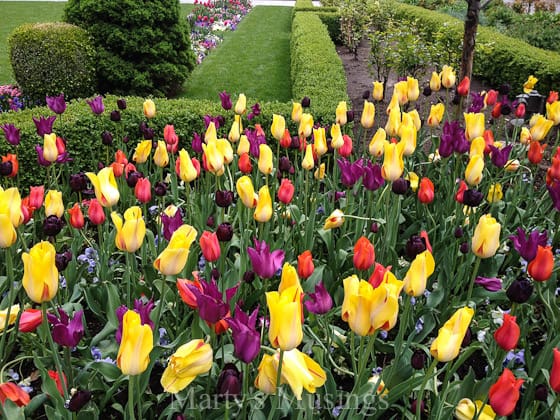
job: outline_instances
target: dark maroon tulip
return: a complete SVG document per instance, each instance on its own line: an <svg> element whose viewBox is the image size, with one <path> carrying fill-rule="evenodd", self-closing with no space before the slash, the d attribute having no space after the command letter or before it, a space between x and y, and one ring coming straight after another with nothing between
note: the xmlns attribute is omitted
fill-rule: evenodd
<svg viewBox="0 0 560 420"><path fill-rule="evenodd" d="M409 181L403 178L399 178L394 181L393 182L391 188L393 193L400 195L405 195L408 190L410 185Z"/></svg>
<svg viewBox="0 0 560 420"><path fill-rule="evenodd" d="M303 108L308 108L310 105L310 98L307 96L306 96L302 98L301 103L301 104Z"/></svg>
<svg viewBox="0 0 560 420"><path fill-rule="evenodd" d="M225 222L221 224L217 227L216 234L220 242L228 242L232 239L233 235L233 228L231 224L226 222Z"/></svg>
<svg viewBox="0 0 560 420"><path fill-rule="evenodd" d="M77 412L81 410L91 399L92 395L91 391L85 390L79 390L74 393L71 398L68 404L68 409L72 412Z"/></svg>
<svg viewBox="0 0 560 420"><path fill-rule="evenodd" d="M167 192L167 184L164 182L160 181L156 183L154 187L154 191L156 196L164 196Z"/></svg>
<svg viewBox="0 0 560 420"><path fill-rule="evenodd" d="M116 110L113 110L110 115L111 122L112 121L117 122L121 121L121 115L120 111Z"/></svg>
<svg viewBox="0 0 560 420"><path fill-rule="evenodd" d="M87 188L88 179L84 172L80 172L75 174L70 175L69 181L69 185L72 191L75 192L81 192Z"/></svg>
<svg viewBox="0 0 560 420"><path fill-rule="evenodd" d="M427 356L425 352L424 351L420 349L416 349L413 353L412 357L411 358L411 365L414 369L419 370L424 368L427 360Z"/></svg>
<svg viewBox="0 0 560 420"><path fill-rule="evenodd" d="M72 259L73 255L71 251L69 250L65 250L67 251L61 253L57 253L55 257L55 264L59 272L64 271Z"/></svg>
<svg viewBox="0 0 560 420"><path fill-rule="evenodd" d="M412 260L419 254L425 251L427 248L426 239L418 235L412 235L406 243L405 248L405 253L408 258Z"/></svg>
<svg viewBox="0 0 560 420"><path fill-rule="evenodd" d="M476 207L482 202L483 198L483 194L479 191L473 188L474 189L469 189L463 192L463 204L464 204L470 207Z"/></svg>
<svg viewBox="0 0 560 420"><path fill-rule="evenodd" d="M125 99L123 98L121 98L117 100L117 107L121 110L125 110L127 107L127 103Z"/></svg>
<svg viewBox="0 0 560 420"><path fill-rule="evenodd" d="M224 367L218 378L217 383L217 390L216 392L218 396L223 397L230 399L238 396L241 394L242 384L242 377L241 373L233 363L227 363Z"/></svg>
<svg viewBox="0 0 560 420"><path fill-rule="evenodd" d="M46 218L43 223L43 232L48 236L56 236L61 231L65 224L63 219L59 218L55 215L51 215Z"/></svg>
<svg viewBox="0 0 560 420"><path fill-rule="evenodd" d="M102 135L101 133L102 144L108 146L112 145L113 141L113 136L111 132L107 131L103 131Z"/></svg>
<svg viewBox="0 0 560 420"><path fill-rule="evenodd" d="M74 316L71 320L67 313L62 308L58 308L57 312L59 316L58 317L54 314L48 313L47 315L49 323L53 325L52 332L53 340L59 345L72 348L77 346L84 334L83 319L83 311L79 311L75 312Z"/></svg>
<svg viewBox="0 0 560 420"><path fill-rule="evenodd" d="M230 206L233 202L234 194L232 191L226 190L218 190L215 194L215 201L218 207L226 208Z"/></svg>
<svg viewBox="0 0 560 420"><path fill-rule="evenodd" d="M256 358L260 351L260 332L256 330L256 322L258 314L258 307L249 315L242 311L240 307L236 305L233 318L227 318L226 320L232 331L232 335L234 347L234 355L245 363L250 363Z"/></svg>
<svg viewBox="0 0 560 420"><path fill-rule="evenodd" d="M523 303L527 301L531 296L533 292L533 286L531 282L525 277L520 277L515 280L511 284L506 291L506 294L510 301L517 303Z"/></svg>

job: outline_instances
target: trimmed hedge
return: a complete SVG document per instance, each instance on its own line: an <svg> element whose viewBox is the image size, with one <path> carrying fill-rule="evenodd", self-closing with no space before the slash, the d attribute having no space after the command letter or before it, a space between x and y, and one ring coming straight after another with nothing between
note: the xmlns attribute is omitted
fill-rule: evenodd
<svg viewBox="0 0 560 420"><path fill-rule="evenodd" d="M76 26L60 22L25 24L18 27L8 36L8 45L10 60L15 78L23 93L28 99L44 103L46 95L53 96L63 92L67 98L75 98L91 96L95 91L95 66L96 54L89 37L86 31Z"/></svg>
<svg viewBox="0 0 560 420"><path fill-rule="evenodd" d="M513 87L515 91L520 90L529 75L533 75L539 79L537 89L541 92L547 93L560 84L560 54L534 47L520 40L508 37L490 28L478 26L478 31L473 70L473 74L486 80L496 87L508 82ZM432 34L445 23L456 36L458 41L462 40L464 29L464 25L462 21L447 15L418 7L395 2L393 9L397 18L410 20L418 19L420 24L426 28L423 34L429 41Z"/></svg>
<svg viewBox="0 0 560 420"><path fill-rule="evenodd" d="M325 26L315 13L297 13L293 20L290 50L291 56L292 98L300 98L307 96L311 99L312 109L316 119L320 114L331 115L340 101L349 101L347 93L347 82L344 68L333 43Z"/></svg>

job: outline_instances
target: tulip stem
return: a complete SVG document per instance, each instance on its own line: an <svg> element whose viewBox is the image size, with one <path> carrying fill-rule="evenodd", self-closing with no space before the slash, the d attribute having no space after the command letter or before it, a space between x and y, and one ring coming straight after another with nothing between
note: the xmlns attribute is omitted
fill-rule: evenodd
<svg viewBox="0 0 560 420"><path fill-rule="evenodd" d="M129 375L128 397L128 404L129 420L133 420L135 419L134 408L134 377L131 375Z"/></svg>
<svg viewBox="0 0 560 420"><path fill-rule="evenodd" d="M249 383L248 385L249 377L248 364L245 363L243 366L243 381L242 383L243 391L242 408L241 419L247 418L246 412L247 408L247 404L249 393Z"/></svg>
<svg viewBox="0 0 560 420"><path fill-rule="evenodd" d="M281 376L284 353L284 350L280 349L278 366L276 382L276 394L272 404L271 410L268 417L268 420L271 420L276 417L276 412L278 408L281 396L281 392L280 388L281 382Z"/></svg>
<svg viewBox="0 0 560 420"><path fill-rule="evenodd" d="M68 395L67 386L59 358L59 355L51 334L51 332L48 324L47 309L46 302L41 302L42 316L42 325L45 332L51 348L53 354L53 358L57 373L59 377L65 400L68 399Z"/></svg>
<svg viewBox="0 0 560 420"><path fill-rule="evenodd" d="M428 381L432 376L432 372L436 370L438 361L435 357L430 365L427 370L423 381L420 388L416 401L416 418L419 420L421 417L421 409L423 398L425 388Z"/></svg>
<svg viewBox="0 0 560 420"><path fill-rule="evenodd" d="M11 247L7 247L5 253L6 257L5 261L6 265L6 271L7 283L9 290L9 299L5 323L3 326L2 336L0 342L0 359L3 363L5 357L4 352L5 341L7 336L10 319L11 306L12 306L15 298L14 294L15 286L12 280L13 271L13 257ZM0 376L0 382L2 379Z"/></svg>
<svg viewBox="0 0 560 420"><path fill-rule="evenodd" d="M72 388L74 379L73 376L73 372L71 360L71 348L69 347L64 347L64 353L65 361L67 369L68 377L68 383L70 388Z"/></svg>
<svg viewBox="0 0 560 420"><path fill-rule="evenodd" d="M473 290L474 282L476 278L480 265L481 261L481 257L476 257L476 259L474 267L470 281L469 286L467 297L467 305L471 298Z"/></svg>

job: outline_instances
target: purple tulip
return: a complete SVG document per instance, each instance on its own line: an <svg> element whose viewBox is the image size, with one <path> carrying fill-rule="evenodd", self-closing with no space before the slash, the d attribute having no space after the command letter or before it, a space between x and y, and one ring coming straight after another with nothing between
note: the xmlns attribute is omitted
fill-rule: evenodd
<svg viewBox="0 0 560 420"><path fill-rule="evenodd" d="M140 315L141 325L149 325L153 330L154 326L154 322L150 319L150 314L153 309L155 305L152 299L145 303L139 299L135 299L134 304L134 311ZM123 321L124 315L128 310L128 306L122 305L117 308L115 312L119 323L115 336L116 341L120 344L122 339Z"/></svg>
<svg viewBox="0 0 560 420"><path fill-rule="evenodd" d="M248 120L252 120L255 117L259 116L261 112L260 106L259 103L255 103L251 108L252 110L253 111L249 113L247 117Z"/></svg>
<svg viewBox="0 0 560 420"><path fill-rule="evenodd" d="M381 166L377 164L374 165L371 161L367 161L366 165L363 168L363 176L362 181L363 185L366 189L370 191L374 191L378 189L383 186L385 181L381 173Z"/></svg>
<svg viewBox="0 0 560 420"><path fill-rule="evenodd" d="M67 313L63 309L59 308L58 311L59 317L53 314L47 313L48 322L53 325L52 332L53 340L59 345L72 348L77 346L84 334L83 319L82 321L83 311L77 311L72 319L70 319Z"/></svg>
<svg viewBox="0 0 560 420"><path fill-rule="evenodd" d="M20 129L16 128L14 124L7 124L7 123L0 126L4 132L5 137L9 144L16 146L19 145L20 141Z"/></svg>
<svg viewBox="0 0 560 420"><path fill-rule="evenodd" d="M183 223L181 210L177 209L174 216L169 216L163 212L161 217L163 228L163 235L165 239L169 241L172 235Z"/></svg>
<svg viewBox="0 0 560 420"><path fill-rule="evenodd" d="M210 324L216 324L226 316L229 310L229 301L232 295L232 289L228 289L226 292L226 298L227 302L224 302L222 293L218 288L218 287L214 279L209 283L203 280L199 281L203 288L202 293L196 286L190 285L186 285L196 298L200 318ZM234 294L238 287L233 287L233 294Z"/></svg>
<svg viewBox="0 0 560 420"><path fill-rule="evenodd" d="M36 126L36 131L38 135L42 138L43 138L45 134L50 134L52 133L52 129L55 119L56 121L56 116L54 116L44 117L42 116L37 119L34 117L32 118Z"/></svg>
<svg viewBox="0 0 560 420"><path fill-rule="evenodd" d="M232 331L232 335L234 347L234 355L239 359L245 363L250 363L256 358L260 351L260 333L255 329L258 312L258 307L252 312L250 316L243 312L240 307L236 305L234 316L233 318L227 318L226 320Z"/></svg>
<svg viewBox="0 0 560 420"><path fill-rule="evenodd" d="M517 235L513 235L508 238L512 241L515 249L527 262L531 262L536 257L538 246L546 246L547 242L547 234L546 230L540 233L537 229L532 230L528 237L525 231L521 227L517 227Z"/></svg>
<svg viewBox="0 0 560 420"><path fill-rule="evenodd" d="M308 296L310 300L306 300L304 303L306 309L310 312L316 314L324 314L328 312L333 306L333 302L331 297L322 282L319 282L315 287L315 293L309 293Z"/></svg>
<svg viewBox="0 0 560 420"><path fill-rule="evenodd" d="M501 279L497 278L489 278L478 276L476 278L474 282L479 285L480 285L485 289L488 291L492 292L496 292L502 289L502 283Z"/></svg>
<svg viewBox="0 0 560 420"><path fill-rule="evenodd" d="M256 274L262 278L272 278L282 265L284 260L285 254L284 250L276 250L271 253L269 245L264 240L261 241L254 239L255 248L248 247L247 252L252 264L253 270Z"/></svg>
<svg viewBox="0 0 560 420"><path fill-rule="evenodd" d="M507 162L509 158L510 152L512 149L513 145L509 145L504 147L500 149L492 145L489 146L491 150L491 161L495 166L500 168L504 167Z"/></svg>
<svg viewBox="0 0 560 420"><path fill-rule="evenodd" d="M340 169L341 175L341 182L344 186L348 188L352 188L360 178L363 174L364 170L362 162L362 159L352 163L344 158L342 159L338 159L337 163Z"/></svg>
<svg viewBox="0 0 560 420"><path fill-rule="evenodd" d="M467 112L472 113L477 113L481 112L484 107L484 95L478 92L471 92L471 104Z"/></svg>
<svg viewBox="0 0 560 420"><path fill-rule="evenodd" d="M227 398L232 399L240 395L242 390L242 377L241 373L233 363L227 363L224 367L219 376L217 382L217 388L216 392L218 396Z"/></svg>
<svg viewBox="0 0 560 420"><path fill-rule="evenodd" d="M193 138L191 143L191 147L194 152L197 153L201 153L203 152L202 143L202 139L201 137L197 132L193 133Z"/></svg>
<svg viewBox="0 0 560 420"><path fill-rule="evenodd" d="M39 145L35 145L35 149L37 153L37 160L39 164L39 165L47 167L51 165L51 162L47 161L44 157L43 148Z"/></svg>
<svg viewBox="0 0 560 420"><path fill-rule="evenodd" d="M221 105L224 110L230 110L232 107L232 103L230 95L225 91L221 92L220 91L219 96L221 101Z"/></svg>
<svg viewBox="0 0 560 420"><path fill-rule="evenodd" d="M446 121L443 126L440 143L439 152L442 157L448 157L454 152L461 154L469 150L470 146L469 142L466 139L463 129L458 121L448 122Z"/></svg>
<svg viewBox="0 0 560 420"><path fill-rule="evenodd" d="M560 182L555 182L551 185L547 185L547 189L549 193L551 199L554 205L554 208L558 211L560 211Z"/></svg>
<svg viewBox="0 0 560 420"><path fill-rule="evenodd" d="M64 93L59 94L61 95L55 96L46 96L46 102L49 109L55 113L60 115L64 113L66 109L66 104L64 96Z"/></svg>
<svg viewBox="0 0 560 420"><path fill-rule="evenodd" d="M246 129L245 132L250 145L249 153L252 157L257 158L260 156L260 144L266 144L266 139L264 135L260 131L256 130Z"/></svg>
<svg viewBox="0 0 560 420"><path fill-rule="evenodd" d="M97 115L101 115L104 111L103 96L99 95L89 101L88 99L86 102L90 107L92 112Z"/></svg>

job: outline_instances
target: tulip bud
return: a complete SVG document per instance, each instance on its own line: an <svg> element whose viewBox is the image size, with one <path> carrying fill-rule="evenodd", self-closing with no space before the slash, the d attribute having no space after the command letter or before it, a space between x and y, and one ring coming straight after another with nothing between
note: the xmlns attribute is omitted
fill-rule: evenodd
<svg viewBox="0 0 560 420"><path fill-rule="evenodd" d="M304 97L303 97L301 101L301 105L303 108L307 108L310 107L310 98L306 96Z"/></svg>
<svg viewBox="0 0 560 420"><path fill-rule="evenodd" d="M411 365L414 369L418 370L423 369L425 365L427 360L427 356L425 352L424 351L420 349L416 349L413 353L412 357L411 358Z"/></svg>
<svg viewBox="0 0 560 420"><path fill-rule="evenodd" d="M469 251L469 246L467 242L463 242L460 246L460 252L463 254L467 254Z"/></svg>
<svg viewBox="0 0 560 420"><path fill-rule="evenodd" d="M127 107L127 103L125 99L123 98L121 98L117 100L117 107L121 110L125 110Z"/></svg>
<svg viewBox="0 0 560 420"><path fill-rule="evenodd" d="M111 121L116 122L122 121L121 120L121 115L119 111L117 110L113 110L110 115L110 117Z"/></svg>
<svg viewBox="0 0 560 420"><path fill-rule="evenodd" d="M102 140L102 144L108 146L112 145L113 141L113 134L108 131L104 131L101 136Z"/></svg>
<svg viewBox="0 0 560 420"><path fill-rule="evenodd" d="M243 276L243 281L246 283L250 284L254 281L255 277L255 272L251 270L249 270L245 272Z"/></svg>
<svg viewBox="0 0 560 420"><path fill-rule="evenodd" d="M535 399L539 401L547 401L548 394L548 390L545 384L541 383L536 385L535 392Z"/></svg>

